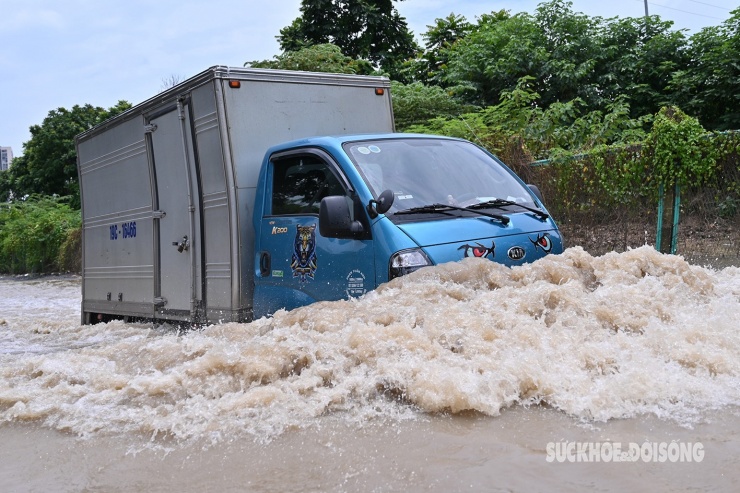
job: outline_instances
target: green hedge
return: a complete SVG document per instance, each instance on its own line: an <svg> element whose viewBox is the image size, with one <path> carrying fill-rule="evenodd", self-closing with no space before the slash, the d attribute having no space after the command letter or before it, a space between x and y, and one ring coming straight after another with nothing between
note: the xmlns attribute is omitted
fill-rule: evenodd
<svg viewBox="0 0 740 493"><path fill-rule="evenodd" d="M79 271L79 243L81 223L80 212L69 206L67 198L49 197L31 197L24 200L0 204L0 272L13 274L24 273L42 273L68 271Z"/></svg>

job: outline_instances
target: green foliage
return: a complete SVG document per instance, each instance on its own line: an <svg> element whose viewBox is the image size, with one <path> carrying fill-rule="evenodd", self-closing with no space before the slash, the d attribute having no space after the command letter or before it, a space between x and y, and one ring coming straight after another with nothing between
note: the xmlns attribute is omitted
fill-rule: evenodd
<svg viewBox="0 0 740 493"><path fill-rule="evenodd" d="M573 11L571 0L552 0L540 3L533 14L521 13L512 15L506 10L479 15L474 23L455 13L434 20L421 35L424 45L423 50L415 46L404 21L394 7L394 0L303 0L300 15L279 36L284 53L272 61L253 62L255 66L353 73L371 73L370 65L378 66L395 80L416 88L416 83L442 88L459 103L491 108L505 102L501 97L515 92L521 80L527 77L532 91L540 96L533 103L539 111L550 111L549 125L538 130L543 140L532 152L541 157L549 140L557 147L580 139L585 146L618 141L634 141L650 130L650 118L665 106L680 106L709 129L740 128L740 111L737 96L740 92L740 8L719 27L707 28L688 39L681 30L674 30L672 22L661 20L659 16L603 19ZM607 120L625 118L642 126L622 129L632 136L595 135L588 127L593 123L606 124L610 133L621 127ZM338 46L343 55L305 57L292 55L307 48L327 43ZM399 129L428 121L426 115L400 120ZM443 108L436 116L445 117L451 114Z"/></svg>
<svg viewBox="0 0 740 493"><path fill-rule="evenodd" d="M70 110L59 108L50 112L41 125L30 126L31 139L25 143L23 155L13 160L12 165L0 181L0 200L18 199L31 194L70 196L72 205L79 208L79 193L75 145L74 138L78 134L129 108L131 104L121 100L117 105L107 110L87 104L83 106L76 105Z"/></svg>
<svg viewBox="0 0 740 493"><path fill-rule="evenodd" d="M400 74L402 80L436 84L443 86L445 82L440 78L441 70L447 68L448 57L447 52L456 42L466 37L473 29L473 25L468 22L465 17L452 13L444 18L435 20L435 25L427 25L428 31L422 34L425 44L425 50L417 54L416 58L405 63ZM503 16L509 16L506 12L502 11Z"/></svg>
<svg viewBox="0 0 740 493"><path fill-rule="evenodd" d="M557 170L557 187L564 207L582 210L593 207L609 208L617 206L622 207L636 204L646 197L647 175L647 161L641 158L639 145L629 145L620 144L611 146L599 145L584 154L561 152L555 155L553 163Z"/></svg>
<svg viewBox="0 0 740 493"><path fill-rule="evenodd" d="M642 200L654 201L660 184L694 188L707 185L721 191L715 199L723 215L733 215L740 197L736 162L729 159L740 151L737 134L708 136L703 128L740 128L740 8L721 27L707 28L689 40L668 21L661 21L659 17L615 19L590 18L572 11L572 1L554 0L540 4L534 15L500 13L478 18L478 22L456 32L452 27L465 19L451 15L429 27L427 50L407 67L415 79L445 87L450 94L483 108L456 116L443 114L405 127L410 131L447 134L475 141L514 165L535 160L549 159L555 172L549 174L565 207L581 208L633 204ZM717 162L734 163L735 170L717 170ZM676 103L687 106L696 119L678 111ZM723 184L716 183L719 176L732 177Z"/></svg>
<svg viewBox="0 0 740 493"><path fill-rule="evenodd" d="M740 128L740 102L738 98L740 91L740 7L732 11L732 16L720 25L705 28L690 38L690 47L688 51L688 62L685 66L677 67L673 74L668 88L675 96L674 100L689 113L696 116L706 127L715 130L736 129Z"/></svg>
<svg viewBox="0 0 740 493"><path fill-rule="evenodd" d="M581 153L598 146L639 141L645 138L644 126L651 118L631 119L629 107L624 98L618 98L603 111L597 110L584 113L585 104L580 99L555 103L544 109L540 103L542 97L534 89L533 78L524 76L513 90L502 92L499 103L458 117L437 117L424 123L409 126L407 130L425 133L437 133L464 138L477 142L511 164L525 164L532 160L549 158L556 150L564 150L573 153Z"/></svg>
<svg viewBox="0 0 740 493"><path fill-rule="evenodd" d="M716 166L716 153L711 142L705 138L706 132L696 118L690 117L675 107L667 107L661 109L656 118L652 130L645 143L648 158L652 165L652 177L655 183L662 184L669 188L676 185L682 188L693 186L700 186L708 181L714 174Z"/></svg>
<svg viewBox="0 0 740 493"><path fill-rule="evenodd" d="M662 21L656 16L651 16L646 20L642 18L615 19L603 24L603 30L599 40L600 54L596 61L594 82L604 100L608 100L620 96L627 97L630 103L632 115L638 116L656 113L663 106L676 103L674 93L667 88L675 71L687 66L689 60L687 40L682 32L672 30L672 21Z"/></svg>
<svg viewBox="0 0 740 493"><path fill-rule="evenodd" d="M632 118L655 113L662 106L672 102L672 92L666 89L673 73L688 64L687 41L680 31L672 31L672 22L661 22L656 15L648 19L611 19L593 18L572 11L572 1L553 0L539 5L534 15L522 13L511 16L482 17L465 35L441 50L444 63L438 64L432 78L422 79L453 89L469 102L480 105L497 105L503 91L512 91L522 77L531 77L535 91L541 95L539 103L543 109L559 102L580 100L586 111L605 111L619 96L629 104Z"/></svg>
<svg viewBox="0 0 740 493"><path fill-rule="evenodd" d="M57 258L57 265L59 270L63 272L72 272L81 273L82 265L82 226L67 230L67 234L60 246Z"/></svg>
<svg viewBox="0 0 740 493"><path fill-rule="evenodd" d="M439 86L427 86L419 82L415 82L407 85L393 81L391 87L392 100L396 127L398 131L403 131L414 125L421 125L434 118L456 116L472 108L459 102Z"/></svg>
<svg viewBox="0 0 740 493"><path fill-rule="evenodd" d="M740 187L737 183L737 164L734 171L726 170L723 174L729 178L735 175L735 181L730 180L723 188L717 181L721 171L717 165L719 159L726 163L732 155L737 155L737 144L740 140L738 135L708 135L695 118L689 117L676 107L663 107L655 117L651 132L639 143L598 146L584 153L562 151L554 154L552 161L557 168L558 192L566 207L586 208L598 205L602 207L636 205L641 200L656 201L661 184L667 190L678 184L681 190L696 190L711 183L713 187L726 191L725 197L718 200L718 213L722 218L735 213L733 207L740 194Z"/></svg>
<svg viewBox="0 0 740 493"><path fill-rule="evenodd" d="M728 219L733 217L737 214L740 209L740 201L737 197L729 196L729 195L722 198L718 203L719 216L724 219Z"/></svg>
<svg viewBox="0 0 740 493"><path fill-rule="evenodd" d="M520 167L538 159L548 159L555 170L551 175L560 205L564 208L584 209L596 206L603 207L634 205L643 200L656 200L659 184L669 188L676 184L683 189L701 187L718 177L716 161L738 151L736 135L707 138L707 134L698 121L674 107L664 107L655 116L649 115L637 119L631 118L629 105L625 98L617 98L603 110L585 111L586 105L581 99L554 103L543 109L540 94L534 90L534 79L524 76L513 90L502 92L498 104L457 116L438 117L407 127L408 131L440 134L464 138L476 142L515 167ZM734 213L738 191L727 185L724 198L718 198L723 215ZM648 134L644 130L652 121L652 128Z"/></svg>
<svg viewBox="0 0 740 493"><path fill-rule="evenodd" d="M339 47L332 44L320 44L301 47L295 51L287 51L273 58L273 60L255 61L244 63L253 68L263 68L306 71L370 75L374 70L371 64L365 60L359 60L343 55Z"/></svg>
<svg viewBox="0 0 740 493"><path fill-rule="evenodd" d="M543 66L548 56L542 31L527 14L518 14L504 20L480 25L464 38L459 40L446 50L447 62L446 67L440 67L439 79L447 86L453 88L456 94L473 104L484 106L498 104L500 94L506 90L513 90L522 77L529 76L542 81Z"/></svg>
<svg viewBox="0 0 740 493"><path fill-rule="evenodd" d="M720 213L720 217L727 218L735 217L740 211L740 131L712 133L712 142L717 153L718 169L717 179L714 187L718 192L714 198Z"/></svg>
<svg viewBox="0 0 740 493"><path fill-rule="evenodd" d="M81 226L80 212L72 208L65 200L48 197L32 197L26 200L0 204L0 272L9 273L31 273L61 271L59 252L62 245L69 240L69 236ZM71 256L71 245L67 245L67 257Z"/></svg>
<svg viewBox="0 0 740 493"><path fill-rule="evenodd" d="M400 69L405 60L412 57L418 48L404 18L400 16L394 6L394 0L302 0L300 10L302 15L280 31L278 38L283 52L293 51L311 45L331 43L338 46L344 54L354 59L368 60L386 72L395 75Z"/></svg>

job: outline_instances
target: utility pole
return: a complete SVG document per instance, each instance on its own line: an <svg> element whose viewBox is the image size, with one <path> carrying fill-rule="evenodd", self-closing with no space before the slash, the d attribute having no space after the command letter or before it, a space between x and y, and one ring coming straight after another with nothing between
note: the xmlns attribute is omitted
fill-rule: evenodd
<svg viewBox="0 0 740 493"><path fill-rule="evenodd" d="M648 0L644 0L645 12L645 33L647 37L649 19L648 4Z"/></svg>

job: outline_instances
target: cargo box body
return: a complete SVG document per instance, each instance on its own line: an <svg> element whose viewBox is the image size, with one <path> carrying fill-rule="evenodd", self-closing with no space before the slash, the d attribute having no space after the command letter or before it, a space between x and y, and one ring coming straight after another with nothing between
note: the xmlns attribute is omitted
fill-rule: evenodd
<svg viewBox="0 0 740 493"><path fill-rule="evenodd" d="M252 219L258 178L266 149L282 142L314 136L393 132L393 115L387 78L234 68L215 66L76 137L83 222L82 322L89 323L114 317L138 317L178 322L207 323L251 320L254 280L254 230Z"/></svg>

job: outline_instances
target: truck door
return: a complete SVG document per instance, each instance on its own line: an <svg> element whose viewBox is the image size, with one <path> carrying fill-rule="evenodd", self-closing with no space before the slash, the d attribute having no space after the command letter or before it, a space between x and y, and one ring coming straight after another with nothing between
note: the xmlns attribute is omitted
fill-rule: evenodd
<svg viewBox="0 0 740 493"><path fill-rule="evenodd" d="M305 150L272 161L267 172L267 190L265 196L265 213L258 225L254 307L254 316L258 317L271 313L281 308L290 309L320 300L336 300L359 296L374 288L375 270L372 240L368 232L365 239L347 239L325 238L319 233L318 216L321 199L326 196L343 195L351 202L353 194L349 183L330 157L322 152ZM355 214L364 213L361 208Z"/></svg>
<svg viewBox="0 0 740 493"><path fill-rule="evenodd" d="M189 319L191 315L191 302L194 293L193 288L195 265L195 255L197 243L193 237L194 223L192 197L194 196L191 184L192 147L189 143L189 138L180 116L185 113L185 107L179 107L150 120L151 142L156 184L156 193L155 202L159 216L157 241L154 246L159 268L155 271L155 293L159 314L167 314L168 318Z"/></svg>

